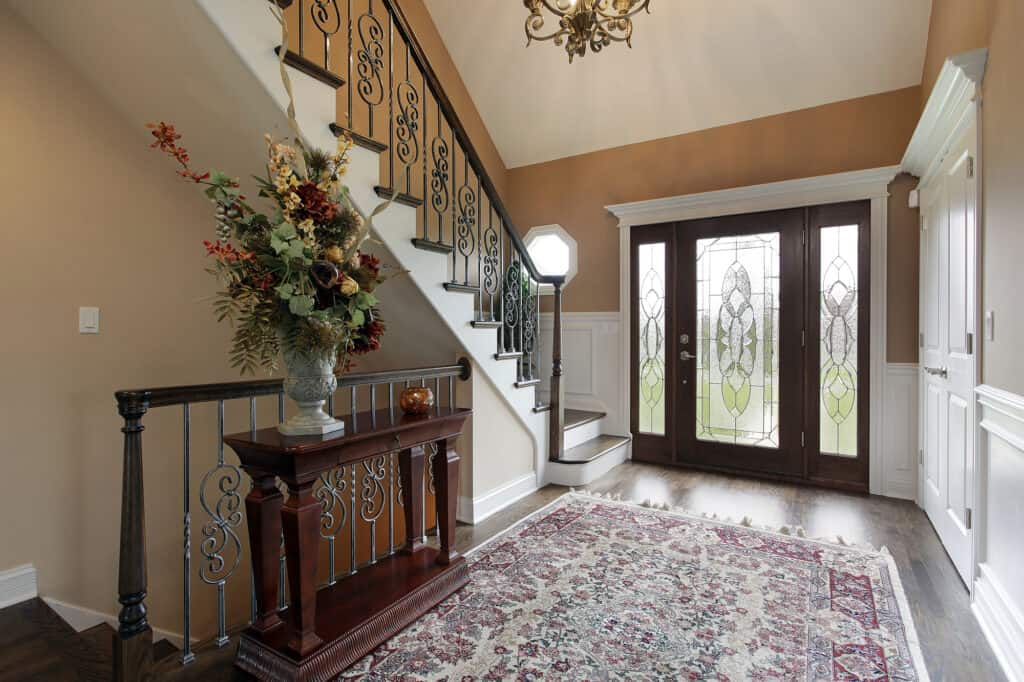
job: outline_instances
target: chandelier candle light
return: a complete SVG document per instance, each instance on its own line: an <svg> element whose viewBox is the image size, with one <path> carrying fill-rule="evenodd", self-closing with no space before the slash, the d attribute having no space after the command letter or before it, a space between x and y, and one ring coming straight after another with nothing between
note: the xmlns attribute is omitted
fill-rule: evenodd
<svg viewBox="0 0 1024 682"><path fill-rule="evenodd" d="M571 64L575 56L585 56L588 44L593 52L599 52L613 41L624 42L630 47L633 27L632 16L643 10L650 12L650 0L524 0L524 5L530 12L525 25L528 46L533 40L543 41L552 40L555 45L564 45ZM545 23L544 9L556 16L559 27L554 33L542 34Z"/></svg>

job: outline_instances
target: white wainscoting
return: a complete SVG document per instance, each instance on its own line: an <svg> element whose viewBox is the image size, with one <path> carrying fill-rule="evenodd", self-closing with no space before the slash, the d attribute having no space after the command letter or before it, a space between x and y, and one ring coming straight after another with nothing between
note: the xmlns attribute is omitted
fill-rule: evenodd
<svg viewBox="0 0 1024 682"><path fill-rule="evenodd" d="M565 384L566 407L606 412L607 416L603 422L603 433L625 435L629 434L628 400L621 385L620 317L618 311L597 313L571 312L562 314L563 380ZM542 379L539 391L542 402L548 399L551 370L553 314L543 313L540 320L539 374Z"/></svg>
<svg viewBox="0 0 1024 682"><path fill-rule="evenodd" d="M918 406L919 376L918 365L914 363L886 363L885 370L883 410L875 412L875 417L881 416L882 448L881 458L875 459L882 464L880 494L890 497L916 500L918 469Z"/></svg>
<svg viewBox="0 0 1024 682"><path fill-rule="evenodd" d="M980 426L975 519L975 553L978 563L973 592L972 608L1007 676L1011 681L1024 682L1024 545L1021 541L1021 530L1024 526L1024 397L987 385L976 388Z"/></svg>

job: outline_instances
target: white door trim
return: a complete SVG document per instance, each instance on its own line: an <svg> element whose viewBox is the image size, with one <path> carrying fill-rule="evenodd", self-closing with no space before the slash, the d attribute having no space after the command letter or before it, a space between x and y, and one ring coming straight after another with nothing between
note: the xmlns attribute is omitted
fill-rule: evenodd
<svg viewBox="0 0 1024 682"><path fill-rule="evenodd" d="M804 178L722 190L606 206L606 210L618 218L620 250L619 256L621 355L619 367L624 404L629 405L631 347L629 311L630 281L630 246L631 230L662 223L862 200L871 200L871 289L870 426L870 493L883 495L886 488L882 441L886 340L886 291L888 186L900 171L898 165L872 169Z"/></svg>

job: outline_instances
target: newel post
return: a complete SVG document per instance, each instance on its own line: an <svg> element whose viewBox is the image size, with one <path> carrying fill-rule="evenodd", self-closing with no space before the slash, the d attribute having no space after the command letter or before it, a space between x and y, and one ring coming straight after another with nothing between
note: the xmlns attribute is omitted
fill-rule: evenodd
<svg viewBox="0 0 1024 682"><path fill-rule="evenodd" d="M562 282L554 282L553 308L552 353L552 375L550 381L549 451L549 459L554 460L560 459L564 452L564 386L562 382L563 369L562 364Z"/></svg>
<svg viewBox="0 0 1024 682"><path fill-rule="evenodd" d="M116 396L118 403L118 411L124 420L123 432L124 438L118 585L118 600L121 605L118 630L114 646L114 665L115 681L124 682L140 679L152 661L152 632L148 623L145 602L147 583L142 448L142 419L149 407L149 394L144 392L118 392Z"/></svg>

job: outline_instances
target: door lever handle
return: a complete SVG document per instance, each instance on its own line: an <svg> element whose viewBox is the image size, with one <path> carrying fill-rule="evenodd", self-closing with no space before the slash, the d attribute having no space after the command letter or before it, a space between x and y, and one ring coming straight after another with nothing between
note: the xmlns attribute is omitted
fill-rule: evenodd
<svg viewBox="0 0 1024 682"><path fill-rule="evenodd" d="M947 368L943 367L934 367L924 366L924 370L929 374L934 376L938 376L944 378L948 377L948 372Z"/></svg>
<svg viewBox="0 0 1024 682"><path fill-rule="evenodd" d="M695 359L698 356L692 354L685 350L680 352L680 360L687 361Z"/></svg>

